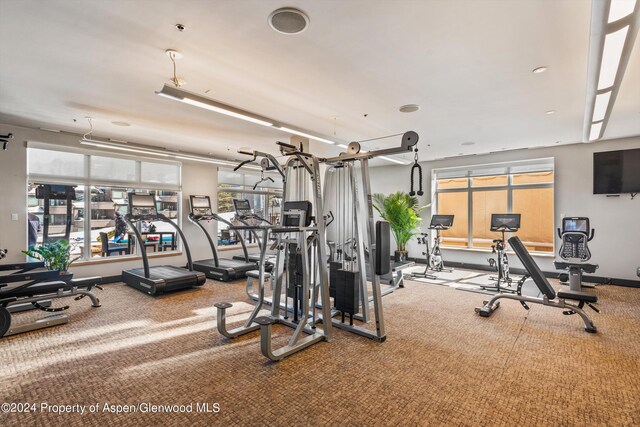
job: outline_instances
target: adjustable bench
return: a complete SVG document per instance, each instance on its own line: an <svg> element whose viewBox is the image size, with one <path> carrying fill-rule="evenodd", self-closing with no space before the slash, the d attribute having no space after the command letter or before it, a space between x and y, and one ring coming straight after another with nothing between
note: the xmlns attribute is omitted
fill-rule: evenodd
<svg viewBox="0 0 640 427"><path fill-rule="evenodd" d="M93 291L94 286L100 289L99 285L102 281L102 277L93 277L78 279L73 279L68 281L54 280L60 277L59 271L30 271L41 266L40 263L24 263L1 266L0 271L18 270L18 273L0 276L0 338L25 332L68 323L67 315L58 314L52 315L27 323L19 325L12 325L12 314L17 310L11 310L19 305L30 304L35 308L48 312L58 312L67 310L69 306L50 308L50 302L46 304L42 301L72 296L76 296L75 301L86 297L90 299L93 307L100 307L100 303ZM10 288L9 283L21 283Z"/></svg>
<svg viewBox="0 0 640 427"><path fill-rule="evenodd" d="M585 303L596 312L600 311L592 304L597 302L597 296L585 292L569 290L555 291L518 237L514 236L508 240L510 245L526 269L526 273L518 283L517 294L498 294L488 301L484 301L483 306L475 309L476 313L483 317L489 317L499 306L499 299L510 299L519 301L525 309L529 309L527 303L532 303L564 309L563 314L577 314L582 318L587 332L595 333L597 330L592 320L583 309ZM542 298L523 296L521 292L523 284L530 276L543 295Z"/></svg>

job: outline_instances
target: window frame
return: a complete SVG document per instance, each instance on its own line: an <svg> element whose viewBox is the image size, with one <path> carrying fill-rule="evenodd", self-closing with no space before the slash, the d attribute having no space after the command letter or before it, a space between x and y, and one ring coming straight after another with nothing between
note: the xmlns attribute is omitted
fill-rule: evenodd
<svg viewBox="0 0 640 427"><path fill-rule="evenodd" d="M453 249L484 250L484 248L473 246L473 196L475 192L507 190L507 213L513 213L513 189L535 189L550 188L555 189L555 166L553 158L544 158L517 162L484 164L450 168L438 168L432 170L432 204L434 213L438 215L438 194L443 193L455 193L468 192L468 224L467 243L466 247L443 245L443 247ZM513 184L513 175L549 171L553 172L553 182L546 183ZM482 187L473 187L472 182L473 177L488 176L496 176L499 175L506 175L508 179L506 185L498 185ZM467 178L467 188L438 189L437 180L447 178ZM522 171L517 169L528 164L532 165L534 170L528 171ZM489 169L504 168L505 173L499 174L489 172ZM471 174L474 170L488 169L487 175L477 174ZM555 253L555 238L552 242L552 249L551 253ZM438 173L448 175L438 178ZM555 221L555 202L553 216ZM537 165L540 170L535 170ZM548 252L540 252L546 254Z"/></svg>
<svg viewBox="0 0 640 427"><path fill-rule="evenodd" d="M135 156L96 150L89 150L78 148L31 141L27 141L27 183L73 185L83 190L85 195L83 203L84 214L83 223L83 236L84 242L91 242L91 220L92 216L90 191L92 186L127 188L132 188L136 190L153 192L164 191L177 192L177 214L176 223L181 229L183 208L182 191L182 162L162 160L149 157ZM54 152L80 154L84 156L84 173L82 177L45 174L33 172L29 169L29 149L49 150ZM91 176L91 156L135 161L135 180L97 179ZM178 168L178 182L174 184L163 184L141 181L141 167L142 163L164 164L173 166ZM92 257L91 244L84 244L80 262L102 262L106 257ZM181 253L183 242L179 238L177 248L171 254L177 254ZM138 256L134 254L113 257L113 259L125 259ZM28 195L24 206L28 206ZM27 236L24 241L28 245Z"/></svg>

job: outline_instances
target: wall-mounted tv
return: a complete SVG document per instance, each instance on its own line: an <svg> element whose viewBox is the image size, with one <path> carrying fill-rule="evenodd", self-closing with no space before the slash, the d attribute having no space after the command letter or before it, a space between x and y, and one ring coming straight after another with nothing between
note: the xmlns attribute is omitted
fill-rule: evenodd
<svg viewBox="0 0 640 427"><path fill-rule="evenodd" d="M640 192L640 148L636 149L601 152L594 153L593 194L607 194L636 193Z"/></svg>

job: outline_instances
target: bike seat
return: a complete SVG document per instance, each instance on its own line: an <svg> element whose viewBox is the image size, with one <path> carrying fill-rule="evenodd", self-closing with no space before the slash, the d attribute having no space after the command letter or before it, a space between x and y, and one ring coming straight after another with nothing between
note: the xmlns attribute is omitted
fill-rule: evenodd
<svg viewBox="0 0 640 427"><path fill-rule="evenodd" d="M501 239L496 239L491 242L495 243L501 243L504 241Z"/></svg>

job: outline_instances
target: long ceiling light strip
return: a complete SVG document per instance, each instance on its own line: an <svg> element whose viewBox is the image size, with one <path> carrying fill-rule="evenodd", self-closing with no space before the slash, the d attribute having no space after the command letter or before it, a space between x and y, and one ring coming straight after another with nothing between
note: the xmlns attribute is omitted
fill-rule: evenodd
<svg viewBox="0 0 640 427"><path fill-rule="evenodd" d="M84 145L113 150L145 154L146 154L179 160L184 160L208 163L231 167L238 165L235 162L212 158L185 153L164 152L156 149L135 146L126 146L124 145L88 139L82 139L80 144ZM259 170L259 167L249 165L248 167L252 169Z"/></svg>
<svg viewBox="0 0 640 427"><path fill-rule="evenodd" d="M336 145L341 148L346 148L347 146L336 142L324 137L290 127L279 123L266 117L251 113L229 105L224 104L214 100L165 84L161 91L156 92L157 95L211 111L264 126L273 128L290 134L304 137L331 145ZM406 165L408 163L386 156L380 156L381 159L398 164Z"/></svg>
<svg viewBox="0 0 640 427"><path fill-rule="evenodd" d="M640 11L636 0L611 0L605 1L593 0L591 21L588 74L587 95L583 128L583 141L593 141L601 139L605 130L626 70L640 24Z"/></svg>
<svg viewBox="0 0 640 427"><path fill-rule="evenodd" d="M337 144L333 141L330 141L330 140L312 135L305 132L300 131L292 129L287 127L281 126L277 127L283 131L292 134L305 137L329 144L334 145L332 144Z"/></svg>

